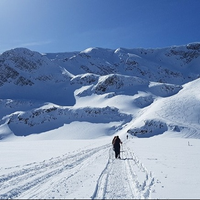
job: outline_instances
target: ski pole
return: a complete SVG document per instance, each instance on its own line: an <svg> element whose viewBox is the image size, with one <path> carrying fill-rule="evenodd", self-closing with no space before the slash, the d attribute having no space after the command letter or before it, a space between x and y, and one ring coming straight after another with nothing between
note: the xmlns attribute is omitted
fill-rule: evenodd
<svg viewBox="0 0 200 200"><path fill-rule="evenodd" d="M122 148L122 160L123 158L123 143L121 144Z"/></svg>

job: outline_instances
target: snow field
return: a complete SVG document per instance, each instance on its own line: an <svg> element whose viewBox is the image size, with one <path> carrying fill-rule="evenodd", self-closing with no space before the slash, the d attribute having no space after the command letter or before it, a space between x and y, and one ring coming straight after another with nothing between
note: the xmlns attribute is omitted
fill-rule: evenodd
<svg viewBox="0 0 200 200"><path fill-rule="evenodd" d="M173 199L177 198L179 199L183 199L198 198L199 194L197 187L200 183L199 178L198 168L200 160L199 159L200 155L199 150L200 141L197 139L186 139L178 137L174 137L174 134L164 134L164 135L146 139L137 139L135 138L133 143L129 143L127 144L137 156L141 162L153 175L155 179L154 181L155 183L152 189L151 198L156 199L167 199L165 198Z"/></svg>
<svg viewBox="0 0 200 200"><path fill-rule="evenodd" d="M1 143L0 150L4 156L0 157L0 188L0 199L12 198L23 199L35 198L39 199L59 199L73 198L102 199L122 199L173 198L198 198L199 192L196 186L200 184L199 170L199 140L195 139L172 138L169 133L164 135L151 138L144 138L140 139L130 136L128 140L125 139L125 135L121 135L123 143L121 150L121 159L114 159L114 152L111 145L112 137L102 137L101 139L79 140L61 140L25 141L5 142Z"/></svg>

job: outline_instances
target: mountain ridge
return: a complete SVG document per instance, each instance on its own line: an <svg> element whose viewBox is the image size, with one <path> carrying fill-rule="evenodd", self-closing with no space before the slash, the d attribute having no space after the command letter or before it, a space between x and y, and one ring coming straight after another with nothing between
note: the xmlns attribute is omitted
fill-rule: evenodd
<svg viewBox="0 0 200 200"><path fill-rule="evenodd" d="M173 99L174 102L179 101L179 95L184 89L188 85L200 87L198 80L200 76L200 69L197 64L200 63L200 43L192 43L187 45L155 49L144 49L140 48L134 49L119 48L115 50L95 47L78 52L54 53L47 53L43 54L24 48L18 48L7 51L0 55L0 107L2 111L0 118L0 137L2 140L14 135L20 136L24 136L46 132L61 127L74 121L85 121L93 124L115 122L116 124L115 129L111 124L109 135L123 130L137 137L148 137L167 132L183 132L188 131L188 136L200 137L198 133L198 121L195 120L195 116L199 116L190 112L190 122L195 124L195 130L186 122L187 115L181 118L187 124L185 125L175 118L181 115L179 110L174 108L175 114L169 111L173 104L169 101L168 110L165 110L166 99ZM191 105L199 110L197 94L195 93L192 98L197 100ZM163 109L158 115L157 107L159 101ZM174 121L170 122L169 118L165 113L170 113ZM179 105L182 112L186 101ZM114 115L108 114L115 109ZM85 113L81 119L82 113Z"/></svg>

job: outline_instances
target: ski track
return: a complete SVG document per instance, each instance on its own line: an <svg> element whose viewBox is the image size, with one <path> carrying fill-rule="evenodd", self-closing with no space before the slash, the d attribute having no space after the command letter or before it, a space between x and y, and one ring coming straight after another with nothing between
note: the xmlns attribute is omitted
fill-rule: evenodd
<svg viewBox="0 0 200 200"><path fill-rule="evenodd" d="M72 198L81 198L81 190L78 195L76 185L81 183L77 183L77 179L84 183L82 184L93 184L94 192L91 197L91 191L88 192L88 197L83 198L102 199L143 199L150 198L151 192L155 179L152 175L152 173L147 170L135 154L130 149L126 147L126 143L124 143L121 153L121 159L114 159L114 152L109 144L72 154L67 154L39 162L30 163L21 167L17 166L9 168L6 168L0 172L0 199L8 199L21 198L26 199L30 198L34 199L39 198ZM96 176L89 173L89 166L95 163L100 156L106 156L106 151L107 153L108 159L104 169L97 178L97 183L91 183L87 180L89 176Z"/></svg>
<svg viewBox="0 0 200 200"><path fill-rule="evenodd" d="M105 168L99 178L97 182L96 188L92 198L93 199L146 199L150 198L151 192L155 182L155 178L153 177L152 172L148 171L134 153L130 151L131 150L124 145L121 151L121 159L114 159L114 153L112 149L110 149L109 154L109 159Z"/></svg>
<svg viewBox="0 0 200 200"><path fill-rule="evenodd" d="M43 193L46 199L47 197L45 196L46 192L40 190L40 186L44 184L48 184L47 188L52 186L54 186L54 178L58 179L59 176L62 180L64 176L66 181L71 178L76 174L82 170L82 168L88 168L86 167L98 157L101 153L107 149L109 145L105 145L99 147L79 152L73 155L65 155L47 160L39 163L35 163L24 165L23 169L17 170L18 166L11 168L7 168L3 171L12 171L7 173L0 175L0 186L1 190L0 195L0 199L27 198L39 198L37 197L43 198Z"/></svg>

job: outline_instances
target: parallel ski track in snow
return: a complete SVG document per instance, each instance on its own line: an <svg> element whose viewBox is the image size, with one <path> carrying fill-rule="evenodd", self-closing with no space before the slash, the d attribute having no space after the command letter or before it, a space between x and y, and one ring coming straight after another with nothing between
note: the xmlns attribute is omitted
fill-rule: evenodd
<svg viewBox="0 0 200 200"><path fill-rule="evenodd" d="M73 155L65 155L50 159L39 163L35 163L24 165L22 169L17 170L18 166L8 169L4 169L11 172L6 174L0 175L0 199L26 198L47 198L45 192L40 190L40 186L44 184L48 181L50 182L49 185L53 185L53 180L62 174L62 178L65 177L65 180L72 178L76 174L81 171L82 168L85 168L101 154L103 150L105 152L110 145L106 145L95 148L79 152ZM42 192L44 192L44 197L42 196Z"/></svg>
<svg viewBox="0 0 200 200"><path fill-rule="evenodd" d="M92 195L90 190L85 198L100 199L142 199L150 198L151 192L155 179L152 175L152 173L147 170L135 154L127 147L126 148L126 141L121 152L121 159L114 159L114 152L109 144L77 152L73 154L67 154L39 162L31 163L21 166L17 166L9 168L1 169L0 176L0 199L12 199L16 198L27 199L47 199L54 198L58 199L67 198L76 198L82 195L80 190L78 195L76 185L78 179L84 184L93 184L94 191ZM96 187L92 182L88 181L92 175L88 173L89 167L93 166L93 163L98 161L100 157L106 158L106 153L108 159L104 169L97 177Z"/></svg>
<svg viewBox="0 0 200 200"><path fill-rule="evenodd" d="M134 153L128 148L124 146L121 152L121 159L114 159L114 153L111 148L109 154L109 159L105 168L99 178L97 182L96 188L92 198L93 199L146 199L150 198L152 188L155 182L155 178L153 177L151 172L148 171Z"/></svg>

